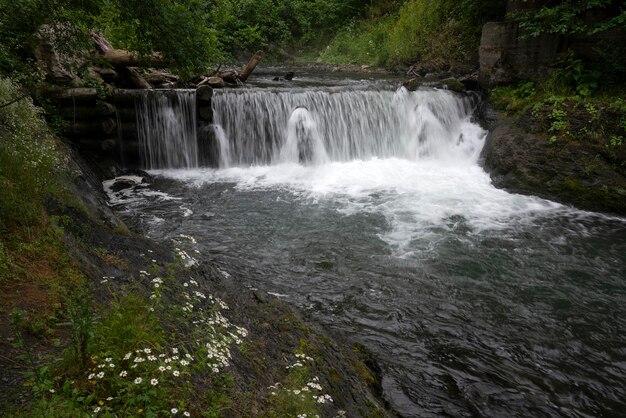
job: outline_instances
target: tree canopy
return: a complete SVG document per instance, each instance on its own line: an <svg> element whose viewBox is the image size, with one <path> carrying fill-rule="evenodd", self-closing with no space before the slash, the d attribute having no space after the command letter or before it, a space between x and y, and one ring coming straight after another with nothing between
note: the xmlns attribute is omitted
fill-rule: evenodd
<svg viewBox="0 0 626 418"><path fill-rule="evenodd" d="M511 18L518 21L521 27L531 36L537 36L544 33L566 35L578 34L593 35L611 29L626 29L626 3L622 0L570 0L566 1L552 1L535 10L519 11L511 14Z"/></svg>

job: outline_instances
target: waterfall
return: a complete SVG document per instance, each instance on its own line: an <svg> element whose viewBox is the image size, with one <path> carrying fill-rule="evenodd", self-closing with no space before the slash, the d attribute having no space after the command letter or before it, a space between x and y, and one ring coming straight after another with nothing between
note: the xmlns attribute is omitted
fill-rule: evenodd
<svg viewBox="0 0 626 418"><path fill-rule="evenodd" d="M146 92L137 98L135 103L137 124L137 132L142 166L148 169L169 168L192 168L198 166L198 150L196 130L196 113L195 90L154 90Z"/></svg>
<svg viewBox="0 0 626 418"><path fill-rule="evenodd" d="M403 88L395 92L389 91L342 89L311 90L265 89L222 92L216 92L213 101L215 123L221 127L220 149L228 155L228 166L262 165L289 162L307 164L319 164L329 161L344 161L394 157L412 160L428 158L477 158L483 141L482 130L468 132L473 109L472 99L442 90L429 90L410 92Z"/></svg>

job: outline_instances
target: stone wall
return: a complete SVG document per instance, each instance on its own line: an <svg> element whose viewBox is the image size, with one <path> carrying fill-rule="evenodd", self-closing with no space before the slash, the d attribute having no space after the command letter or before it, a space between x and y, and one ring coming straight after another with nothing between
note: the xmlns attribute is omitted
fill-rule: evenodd
<svg viewBox="0 0 626 418"><path fill-rule="evenodd" d="M137 128L136 102L147 90L127 89L113 89L105 93L92 88L57 88L39 91L38 97L54 106L56 115L62 119L63 135L74 144L81 153L97 160L111 160L125 167L140 167L140 149ZM207 85L196 89L196 118L199 128L209 126L213 121L212 103L213 89ZM212 130L198 129L200 141L206 144L213 140L209 134ZM211 161L204 161L210 165Z"/></svg>
<svg viewBox="0 0 626 418"><path fill-rule="evenodd" d="M554 62L559 52L563 51L565 46L564 40L561 36L551 35L543 35L536 38L526 38L516 23L512 22L489 22L484 26L479 50L480 76L481 85L490 86L508 83L516 79L534 78L546 74L549 68Z"/></svg>
<svg viewBox="0 0 626 418"><path fill-rule="evenodd" d="M569 49L573 50L577 56L587 61L596 61L600 59L604 45L620 46L625 44L626 37L623 31L615 30L602 33L594 36L578 35L573 36L549 35L542 35L538 37L528 37L516 23L511 21L491 22L484 25L479 51L480 73L480 81L483 86L488 87L509 83L519 79L535 79L545 75L555 63L559 55ZM507 4L507 13L537 9L551 2L544 0L509 0ZM587 15L588 20L606 17L606 11Z"/></svg>

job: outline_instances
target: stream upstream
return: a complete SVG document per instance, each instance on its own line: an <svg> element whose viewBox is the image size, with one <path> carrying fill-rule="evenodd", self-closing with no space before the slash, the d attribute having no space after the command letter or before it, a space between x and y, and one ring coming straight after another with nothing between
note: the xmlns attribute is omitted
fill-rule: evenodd
<svg viewBox="0 0 626 418"><path fill-rule="evenodd" d="M472 118L478 98L437 90L405 91L394 79L329 78L304 74L298 85L273 82L271 74L259 74L251 87L214 92L215 137L218 142L220 168L195 167L194 158L175 158L187 165L152 169L152 182L116 192L105 182L112 204L128 223L158 241L192 235L200 257L216 264L231 279L289 301L323 326L359 341L371 350L381 367L384 396L400 415L410 417L447 416L547 416L554 417L619 416L626 406L626 220L587 212L535 197L512 194L495 188L478 162L487 133ZM144 138L175 135L146 122ZM155 152L147 142L147 158Z"/></svg>

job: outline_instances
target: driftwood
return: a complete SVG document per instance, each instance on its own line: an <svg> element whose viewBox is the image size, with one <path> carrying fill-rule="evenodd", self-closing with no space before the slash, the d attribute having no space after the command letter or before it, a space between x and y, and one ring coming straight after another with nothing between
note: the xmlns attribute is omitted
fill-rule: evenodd
<svg viewBox="0 0 626 418"><path fill-rule="evenodd" d="M239 76L239 80L243 82L245 82L249 76L254 70L262 58L262 53L261 51L257 51L249 61L248 63L244 68Z"/></svg>
<svg viewBox="0 0 626 418"><path fill-rule="evenodd" d="M224 87L226 84L235 85L241 84L245 82L261 60L262 58L262 52L258 50L251 58L241 72L234 70L221 70L221 65L214 71L210 75L204 76L197 82L196 87L200 87L206 85L216 88Z"/></svg>
<svg viewBox="0 0 626 418"><path fill-rule="evenodd" d="M91 120L105 116L110 116L115 114L115 107L108 103L103 102L99 102L94 106L72 106L71 104L57 108L58 115L65 118L76 120Z"/></svg>
<svg viewBox="0 0 626 418"><path fill-rule="evenodd" d="M125 83L129 88L146 89L151 89L152 87L137 71L134 67L119 67L118 70Z"/></svg>
<svg viewBox="0 0 626 418"><path fill-rule="evenodd" d="M94 31L90 31L90 37L92 42L99 53L103 54L110 50L114 49L112 46L104 36L103 34Z"/></svg>
<svg viewBox="0 0 626 418"><path fill-rule="evenodd" d="M87 137L100 137L115 134L117 130L117 125L115 120L111 118L106 118L97 123L91 122L77 122L69 125L67 128L65 133L70 136Z"/></svg>
<svg viewBox="0 0 626 418"><path fill-rule="evenodd" d="M135 67L156 66L166 64L161 54L157 53L147 56L143 56L129 51L116 49L111 49L104 52L105 53L96 54L92 57L96 60L102 60L115 67Z"/></svg>
<svg viewBox="0 0 626 418"><path fill-rule="evenodd" d="M170 73L165 72L161 71L154 71L144 75L143 78L149 83L154 86L156 86L168 83L176 83L180 81L179 77Z"/></svg>
<svg viewBox="0 0 626 418"><path fill-rule="evenodd" d="M57 102L68 103L93 103L97 101L98 97L98 91L94 88L74 88L68 89L51 88L39 90L44 97Z"/></svg>

